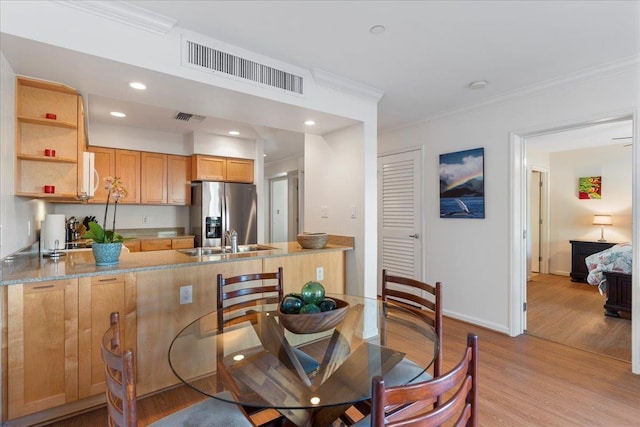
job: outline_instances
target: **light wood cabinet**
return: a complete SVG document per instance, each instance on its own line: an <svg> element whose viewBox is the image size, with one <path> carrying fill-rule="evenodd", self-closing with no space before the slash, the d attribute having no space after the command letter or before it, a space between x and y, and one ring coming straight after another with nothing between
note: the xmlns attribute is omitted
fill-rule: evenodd
<svg viewBox="0 0 640 427"><path fill-rule="evenodd" d="M84 120L81 114L81 99L73 89L63 85L22 77L16 77L16 139L15 195L58 200L75 200L79 187L78 156L80 144L84 142L84 136L79 133L78 123ZM44 193L44 185L55 187L55 193ZM55 156L45 156L46 149L55 151ZM55 115L55 118L47 118L47 115Z"/></svg>
<svg viewBox="0 0 640 427"><path fill-rule="evenodd" d="M128 192L128 196L121 202L132 204L138 203L160 205L164 204L179 205L189 205L191 196L190 180L191 166L191 158L187 156L170 155L159 153L132 151L101 147L91 147L87 150L95 154L95 168L99 176L99 184L91 203L106 203L108 193L104 189L103 178L107 176L117 176L121 178L124 186Z"/></svg>
<svg viewBox="0 0 640 427"><path fill-rule="evenodd" d="M115 176L115 149L99 147L89 147L87 151L94 153L94 166L98 175L98 180L95 192L93 198L88 201L91 203L106 203L108 194L104 187L103 179L108 176Z"/></svg>
<svg viewBox="0 0 640 427"><path fill-rule="evenodd" d="M136 350L136 278L134 273L79 278L78 299L79 303L78 324L79 333L78 346L79 350L78 361L79 370L78 377L78 395L79 399L103 393L105 389L104 376L104 366L101 356L101 350L100 345L104 332L108 329L110 313L116 311L120 313L123 348Z"/></svg>
<svg viewBox="0 0 640 427"><path fill-rule="evenodd" d="M226 180L226 158L201 155L192 155L192 180L199 180L222 181Z"/></svg>
<svg viewBox="0 0 640 427"><path fill-rule="evenodd" d="M104 189L104 177L120 177L123 186L127 191L127 197L118 203L124 203L133 204L140 203L141 198L140 194L141 156L139 151L125 150L100 147L89 147L88 151L95 153L94 165L98 175L98 183L94 196L89 203L106 203L108 195L108 191Z"/></svg>
<svg viewBox="0 0 640 427"><path fill-rule="evenodd" d="M123 241L123 245L128 248L129 252L140 252L141 250L141 241L137 239L130 239L132 240L127 240Z"/></svg>
<svg viewBox="0 0 640 427"><path fill-rule="evenodd" d="M279 257L263 258L263 272L275 272L279 267L283 267L284 293L299 292L303 285L309 281L316 281L317 268L322 266L323 270L324 279L318 281L324 285L326 293L336 293L340 294L344 293L346 288L345 275L345 252L341 251L333 251L329 252L319 252L300 255L294 255Z"/></svg>
<svg viewBox="0 0 640 427"><path fill-rule="evenodd" d="M141 203L146 204L167 204L167 155L158 153L141 152Z"/></svg>
<svg viewBox="0 0 640 427"><path fill-rule="evenodd" d="M254 179L254 161L251 159L245 159L209 156L196 154L192 156L192 180L202 180L231 182L248 183L253 183Z"/></svg>
<svg viewBox="0 0 640 427"><path fill-rule="evenodd" d="M157 239L147 239L141 240L141 251L149 251L168 250L172 249L172 238L159 238Z"/></svg>
<svg viewBox="0 0 640 427"><path fill-rule="evenodd" d="M101 397L104 393L104 366L101 358L100 347L102 336L109 325L109 314L113 311L119 311L123 321L121 325L125 348L136 348L136 273L119 274L41 282L30 284L6 286L7 327L7 412L4 416L9 420L26 416L50 409L59 414L65 413L64 405L71 404L70 408L83 409L81 400L93 396ZM84 405L96 405L94 399Z"/></svg>
<svg viewBox="0 0 640 427"><path fill-rule="evenodd" d="M249 159L227 158L227 172L225 181L229 182L248 183L253 183L254 179L254 164L253 160Z"/></svg>
<svg viewBox="0 0 640 427"><path fill-rule="evenodd" d="M190 179L191 169L191 158L185 156L167 155L167 175L168 197L167 203L173 205L190 205L191 201L191 183Z"/></svg>
<svg viewBox="0 0 640 427"><path fill-rule="evenodd" d="M7 332L8 418L12 419L78 400L78 279L71 279L20 285L7 286Z"/></svg>
<svg viewBox="0 0 640 427"><path fill-rule="evenodd" d="M192 236L190 237L189 237L172 238L172 244L171 248L174 249L180 249L193 248L194 246L194 237Z"/></svg>
<svg viewBox="0 0 640 427"><path fill-rule="evenodd" d="M126 189L128 193L126 198L119 203L135 204L139 204L141 200L140 190L141 186L141 153L138 151L115 149L115 171L114 175L120 178L122 182L122 186Z"/></svg>

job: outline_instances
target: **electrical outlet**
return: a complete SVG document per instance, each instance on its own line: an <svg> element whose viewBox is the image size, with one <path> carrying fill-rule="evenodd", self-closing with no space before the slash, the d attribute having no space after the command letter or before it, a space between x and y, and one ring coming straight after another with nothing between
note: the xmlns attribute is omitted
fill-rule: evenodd
<svg viewBox="0 0 640 427"><path fill-rule="evenodd" d="M322 281L324 278L324 271L322 266L316 268L316 280L318 281Z"/></svg>
<svg viewBox="0 0 640 427"><path fill-rule="evenodd" d="M328 218L328 207L326 206L321 206L320 208L321 214L321 218Z"/></svg>
<svg viewBox="0 0 640 427"><path fill-rule="evenodd" d="M180 287L180 304L191 304L192 302L192 285L187 285L189 286L184 286Z"/></svg>
<svg viewBox="0 0 640 427"><path fill-rule="evenodd" d="M357 209L355 205L352 205L351 208L351 218L354 219L357 217Z"/></svg>
<svg viewBox="0 0 640 427"><path fill-rule="evenodd" d="M142 216L142 223L143 225L148 223L148 217L146 216Z"/></svg>

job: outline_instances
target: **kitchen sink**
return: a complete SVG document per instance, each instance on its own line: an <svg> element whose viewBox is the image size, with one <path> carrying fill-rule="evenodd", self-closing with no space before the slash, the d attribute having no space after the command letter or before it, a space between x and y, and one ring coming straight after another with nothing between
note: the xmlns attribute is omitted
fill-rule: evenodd
<svg viewBox="0 0 640 427"><path fill-rule="evenodd" d="M200 248L201 251L199 255L198 248L181 249L177 251L190 256L197 256L201 255L204 256L226 254L232 254L231 246L226 246L222 247L206 247ZM253 244L251 245L238 245L238 253L243 253L264 251L273 250L277 248L264 245Z"/></svg>

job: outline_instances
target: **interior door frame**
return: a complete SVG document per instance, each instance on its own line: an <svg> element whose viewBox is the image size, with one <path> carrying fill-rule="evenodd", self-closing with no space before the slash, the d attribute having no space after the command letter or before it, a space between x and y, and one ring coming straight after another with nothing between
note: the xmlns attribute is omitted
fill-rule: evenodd
<svg viewBox="0 0 640 427"><path fill-rule="evenodd" d="M549 253L550 219L549 186L549 170L548 168L532 164L527 167L528 171L526 176L531 177L534 172L540 173L540 177L543 184L540 194L540 210L542 219L542 223L539 229L540 234L539 239L540 256L541 258L539 269L541 274L549 274ZM531 206L529 204L531 192L531 183L528 179L527 186L527 224L529 224ZM527 243L528 253L531 246L529 240ZM528 241L531 237L531 233L527 233ZM527 271L527 278L531 272Z"/></svg>
<svg viewBox="0 0 640 427"><path fill-rule="evenodd" d="M526 253L527 190L526 186L528 169L526 165L526 139L541 134L558 132L600 123L624 120L631 120L633 124L632 169L632 194L640 194L640 151L638 138L640 127L636 110L619 111L609 115L603 114L596 117L559 125L509 132L510 185L509 240L509 273L510 281L509 304L509 335L514 336L523 334L526 326L526 317L524 309L526 298L526 285L527 271ZM638 290L640 281L640 251L633 251L632 294L633 307L632 314L632 335L631 339L632 357L632 372L640 375L640 291ZM633 197L632 208L632 241L640 244L640 197Z"/></svg>

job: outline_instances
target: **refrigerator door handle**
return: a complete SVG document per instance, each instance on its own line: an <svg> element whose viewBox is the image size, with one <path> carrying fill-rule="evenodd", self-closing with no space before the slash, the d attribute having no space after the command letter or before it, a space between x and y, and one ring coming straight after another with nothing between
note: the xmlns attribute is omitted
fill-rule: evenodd
<svg viewBox="0 0 640 427"><path fill-rule="evenodd" d="M222 246L226 246L225 245L224 237L226 232L230 230L229 223L230 219L229 212L229 198L225 191L225 194L223 198L223 206L222 206L224 218L224 226L222 232Z"/></svg>

